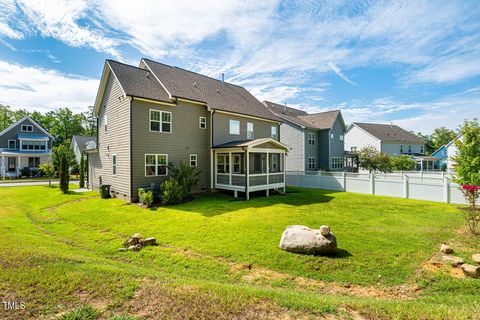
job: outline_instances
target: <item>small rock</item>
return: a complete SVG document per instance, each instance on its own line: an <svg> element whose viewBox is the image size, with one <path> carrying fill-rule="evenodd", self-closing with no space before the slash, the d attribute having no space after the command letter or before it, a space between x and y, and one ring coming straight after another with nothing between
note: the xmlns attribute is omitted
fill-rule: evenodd
<svg viewBox="0 0 480 320"><path fill-rule="evenodd" d="M131 251L140 251L142 247L142 245L138 244L137 245L133 245L128 247L128 250Z"/></svg>
<svg viewBox="0 0 480 320"><path fill-rule="evenodd" d="M127 251L127 248L119 248L118 251L120 252Z"/></svg>
<svg viewBox="0 0 480 320"><path fill-rule="evenodd" d="M440 250L440 251L444 253L449 254L453 253L453 249L448 245L446 244L442 244Z"/></svg>
<svg viewBox="0 0 480 320"><path fill-rule="evenodd" d="M461 267L462 270L466 276L474 278L479 278L480 276L480 266L478 266L467 264L463 264Z"/></svg>
<svg viewBox="0 0 480 320"><path fill-rule="evenodd" d="M456 267L463 264L464 262L462 258L454 256L444 255L442 258L444 262L448 263L453 266Z"/></svg>
<svg viewBox="0 0 480 320"><path fill-rule="evenodd" d="M138 240L142 238L142 236L138 233L136 233L130 237Z"/></svg>
<svg viewBox="0 0 480 320"><path fill-rule="evenodd" d="M129 246L136 245L139 243L139 239L131 237L129 237L124 243L124 247L128 248Z"/></svg>
<svg viewBox="0 0 480 320"><path fill-rule="evenodd" d="M473 254L472 257L472 259L475 263L480 264L480 254Z"/></svg>
<svg viewBox="0 0 480 320"><path fill-rule="evenodd" d="M142 245L145 246L154 246L158 243L156 243L156 238L152 237L144 239L143 238L143 242Z"/></svg>
<svg viewBox="0 0 480 320"><path fill-rule="evenodd" d="M324 225L322 225L319 230L320 230L321 235L324 236L328 236L330 233L330 228L328 226Z"/></svg>

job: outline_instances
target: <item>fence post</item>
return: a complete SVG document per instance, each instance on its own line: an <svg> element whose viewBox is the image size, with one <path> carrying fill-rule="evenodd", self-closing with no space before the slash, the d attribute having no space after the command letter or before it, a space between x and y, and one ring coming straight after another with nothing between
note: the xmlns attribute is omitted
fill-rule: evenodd
<svg viewBox="0 0 480 320"><path fill-rule="evenodd" d="M409 197L409 177L408 175L404 175L403 177L404 189L404 197L408 199Z"/></svg>
<svg viewBox="0 0 480 320"><path fill-rule="evenodd" d="M443 179L444 183L444 200L446 203L450 203L450 184L448 178L444 177Z"/></svg>
<svg viewBox="0 0 480 320"><path fill-rule="evenodd" d="M346 191L346 172L344 172L346 171L342 172L343 186L343 191Z"/></svg>
<svg viewBox="0 0 480 320"><path fill-rule="evenodd" d="M370 174L370 191L373 196L375 193L375 175L371 173Z"/></svg>

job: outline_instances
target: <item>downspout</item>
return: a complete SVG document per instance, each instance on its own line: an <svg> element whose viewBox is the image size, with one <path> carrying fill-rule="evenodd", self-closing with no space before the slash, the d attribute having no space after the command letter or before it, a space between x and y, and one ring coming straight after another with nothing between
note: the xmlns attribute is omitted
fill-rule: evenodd
<svg viewBox="0 0 480 320"><path fill-rule="evenodd" d="M212 171L210 175L211 184L210 182L211 190L213 190L215 185L216 181L214 181L216 176L215 172L216 168L214 167L215 159L215 155L213 150L214 142L214 117L215 109L211 109L207 106L207 110L210 109L210 128L211 132L210 147L211 151L210 152L210 169Z"/></svg>

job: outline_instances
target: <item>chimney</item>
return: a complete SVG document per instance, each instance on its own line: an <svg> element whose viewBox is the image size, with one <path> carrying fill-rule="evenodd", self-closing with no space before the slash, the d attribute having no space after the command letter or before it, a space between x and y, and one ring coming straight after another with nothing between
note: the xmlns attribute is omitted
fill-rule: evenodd
<svg viewBox="0 0 480 320"><path fill-rule="evenodd" d="M222 73L222 81L221 79L223 85L224 81L224 73Z"/></svg>

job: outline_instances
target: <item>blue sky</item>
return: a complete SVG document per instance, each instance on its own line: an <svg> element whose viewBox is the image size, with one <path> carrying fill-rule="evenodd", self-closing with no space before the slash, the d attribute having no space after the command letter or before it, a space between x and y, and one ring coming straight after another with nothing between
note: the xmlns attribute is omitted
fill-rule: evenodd
<svg viewBox="0 0 480 320"><path fill-rule="evenodd" d="M245 86L260 100L266 99L306 110L310 112L341 109L347 122L359 121L397 124L411 130L429 133L436 127L445 126L454 129L466 119L480 118L480 7L477 1L279 1L272 0L177 1L107 1L103 0L75 1L0 0L0 102L15 107L45 111L66 106L82 112L93 103L105 59L109 58L135 65L144 57L189 69L217 78L223 73L228 81Z"/></svg>

